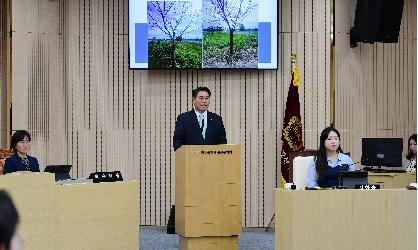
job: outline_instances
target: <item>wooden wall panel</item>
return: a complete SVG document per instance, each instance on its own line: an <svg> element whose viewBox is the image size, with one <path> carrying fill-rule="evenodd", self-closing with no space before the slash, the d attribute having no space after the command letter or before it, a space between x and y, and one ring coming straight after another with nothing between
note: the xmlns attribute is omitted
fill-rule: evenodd
<svg viewBox="0 0 418 250"><path fill-rule="evenodd" d="M0 148L6 148L8 144L7 142L8 126L7 128L8 112L8 85L9 83L7 71L8 59L8 11L8 1L2 0L0 3Z"/></svg>
<svg viewBox="0 0 418 250"><path fill-rule="evenodd" d="M406 152L407 140L411 133L416 133L417 106L416 101L416 40L416 1L410 0L405 0L402 20L400 28L399 43L378 43L372 44L360 43L357 48L349 48L349 28L354 24L354 13L356 5L356 0L336 0L336 13L337 17L336 30L336 126L342 134L343 149L351 152L354 161L359 161L361 157L361 138L370 137L404 137L404 152ZM341 13L350 13L347 17ZM340 12L342 17L338 19Z"/></svg>
<svg viewBox="0 0 418 250"><path fill-rule="evenodd" d="M279 2L279 69L262 71L248 70L228 70L134 71L128 69L128 39L127 32L128 0L82 0L66 1L29 0L25 1L12 1L17 14L13 22L15 36L13 64L13 96L14 112L13 129L27 128L33 135L33 155L37 156L43 169L46 164L72 164L72 178L83 178L95 171L121 170L125 179L135 179L139 182L141 225L166 225L170 207L174 202L174 153L172 149L172 139L176 117L181 113L191 109L191 90L199 85L207 85L213 92L210 109L223 117L229 143L242 144L242 185L243 227L262 227L267 225L274 212L274 196L273 189L278 183L280 175L280 138L290 78L290 53L295 52L299 55L297 64L301 71L302 84L299 88L304 140L307 148L317 148L319 132L329 123L329 40L330 0L313 1L303 0L284 0ZM18 101L23 94L28 102Z"/></svg>

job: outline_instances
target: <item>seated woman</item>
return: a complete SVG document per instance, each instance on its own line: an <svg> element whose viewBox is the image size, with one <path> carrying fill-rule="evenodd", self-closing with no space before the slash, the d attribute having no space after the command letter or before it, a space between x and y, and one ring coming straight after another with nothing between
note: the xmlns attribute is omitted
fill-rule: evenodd
<svg viewBox="0 0 418 250"><path fill-rule="evenodd" d="M7 159L4 166L3 173L5 174L18 171L25 171L40 172L38 162L36 158L28 155L30 148L30 144L31 138L30 134L26 131L22 130L17 130L13 135L11 141L11 148L16 154Z"/></svg>
<svg viewBox="0 0 418 250"><path fill-rule="evenodd" d="M337 181L341 171L355 171L356 169L352 160L349 156L344 154L340 146L340 134L335 128L327 127L322 132L320 136L320 145L316 155L308 167L308 175L307 180L309 188L321 187L322 188L328 188L337 186Z"/></svg>
<svg viewBox="0 0 418 250"><path fill-rule="evenodd" d="M408 153L403 163L403 167L406 171L407 172L415 173L416 172L417 162L417 134L413 134L409 137L408 142Z"/></svg>

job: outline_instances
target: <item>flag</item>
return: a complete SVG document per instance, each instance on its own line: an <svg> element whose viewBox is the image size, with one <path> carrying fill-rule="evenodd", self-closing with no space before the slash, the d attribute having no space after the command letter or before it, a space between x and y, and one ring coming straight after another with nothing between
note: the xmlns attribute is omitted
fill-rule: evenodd
<svg viewBox="0 0 418 250"><path fill-rule="evenodd" d="M291 82L289 88L284 118L283 125L281 140L282 147L281 156L281 174L280 186L283 187L284 183L289 182L289 152L299 152L304 150L304 147L302 137L302 128L300 112L300 105L299 100L298 87L300 84L300 75L299 71L296 66L293 66L292 71Z"/></svg>

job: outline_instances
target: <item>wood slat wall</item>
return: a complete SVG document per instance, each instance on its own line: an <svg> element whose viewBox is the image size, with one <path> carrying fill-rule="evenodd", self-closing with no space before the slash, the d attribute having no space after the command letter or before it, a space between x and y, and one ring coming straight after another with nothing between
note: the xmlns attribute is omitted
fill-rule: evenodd
<svg viewBox="0 0 418 250"><path fill-rule="evenodd" d="M361 138L370 137L399 137L404 138L404 152L407 151L407 140L412 133L416 133L417 122L417 80L416 75L417 61L416 10L417 1L413 0L405 0L402 20L400 28L399 43L377 43L373 44L361 43L355 48L349 48L349 30L354 22L354 13L356 5L356 0L336 0L336 13L345 13L337 18L336 29L336 125L340 130L345 150L351 152L354 161L359 161L361 157Z"/></svg>
<svg viewBox="0 0 418 250"><path fill-rule="evenodd" d="M7 0L1 0L0 3L0 98L0 148L7 148L7 132L8 134L7 123L8 116L7 107L8 109L7 102L7 59L8 61L7 52L7 29L7 16L8 18L7 9Z"/></svg>
<svg viewBox="0 0 418 250"><path fill-rule="evenodd" d="M32 155L37 156L42 169L46 164L72 164L72 178L87 177L90 172L101 171L121 170L125 179L137 179L140 186L140 205L141 225L166 225L170 206L174 203L174 155L172 147L172 136L177 115L191 109L191 90L199 85L206 85L213 91L210 110L223 116L228 142L242 145L242 183L243 227L262 227L267 225L274 212L274 199L273 188L277 185L280 174L280 143L280 139L286 98L290 80L290 53L297 52L302 84L299 90L302 116L304 141L307 148L316 148L320 131L329 123L329 59L330 43L329 26L330 0L279 1L279 69L266 71L232 70L133 71L128 69L128 2L113 0L80 0L68 1L27 0L13 1L13 129L28 129L33 135Z"/></svg>

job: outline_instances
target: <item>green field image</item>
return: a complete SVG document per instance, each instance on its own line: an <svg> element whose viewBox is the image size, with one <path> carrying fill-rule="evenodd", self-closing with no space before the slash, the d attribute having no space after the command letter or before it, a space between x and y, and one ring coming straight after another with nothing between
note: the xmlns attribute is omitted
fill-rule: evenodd
<svg viewBox="0 0 418 250"><path fill-rule="evenodd" d="M203 45L203 68L258 68L258 31L254 30L234 31L233 40L234 38L233 47L233 55L230 54L230 36L229 31L210 31L204 30Z"/></svg>
<svg viewBox="0 0 418 250"><path fill-rule="evenodd" d="M175 49L173 54L172 44L172 40L148 40L148 68L161 69L171 69L178 68L197 69L202 68L202 45L201 40L183 40L178 43Z"/></svg>

